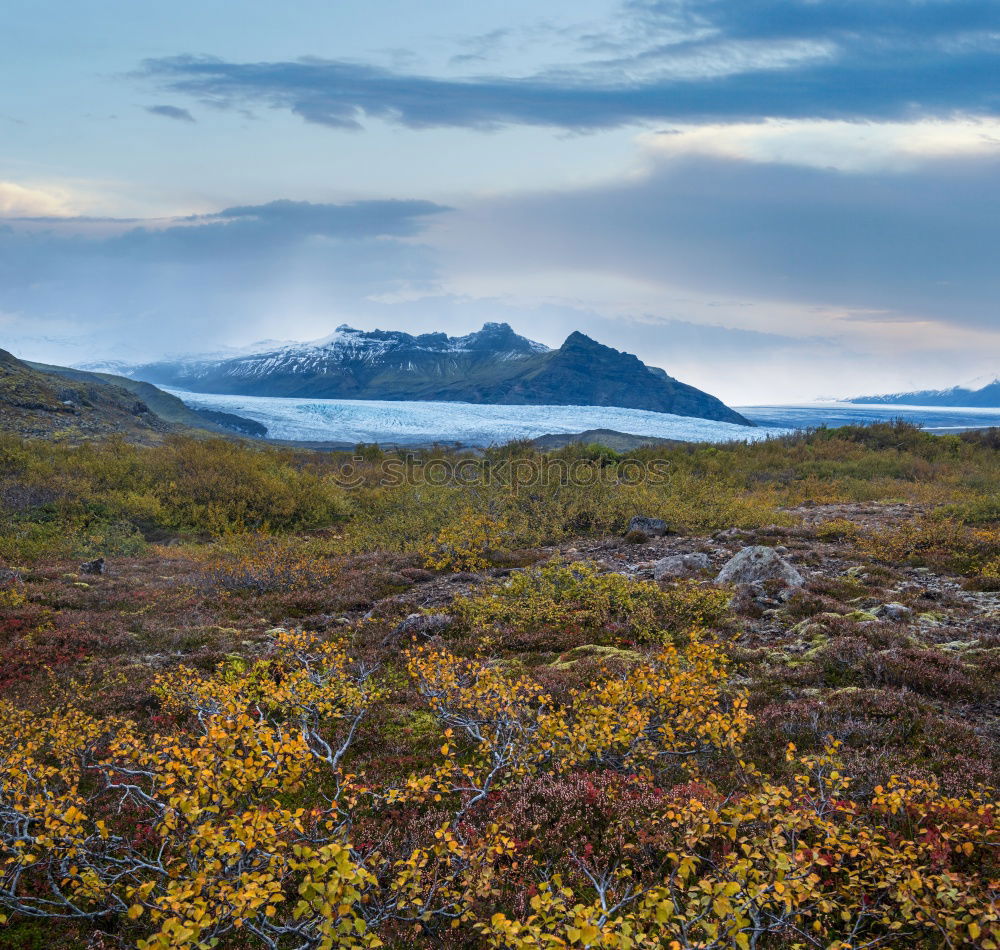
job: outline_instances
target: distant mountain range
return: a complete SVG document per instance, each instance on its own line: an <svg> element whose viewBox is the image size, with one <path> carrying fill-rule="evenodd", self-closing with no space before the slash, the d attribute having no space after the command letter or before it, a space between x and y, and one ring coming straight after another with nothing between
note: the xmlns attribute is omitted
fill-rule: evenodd
<svg viewBox="0 0 1000 950"><path fill-rule="evenodd" d="M673 378L663 370L645 365L635 356L605 346L576 331L556 350L517 335L507 323L487 323L477 332L454 338L441 333L414 335L398 331L360 331L345 325L328 337L311 343L288 344L236 357L183 358L115 369L127 376L191 392L238 395L377 400L453 401L490 404L611 406L647 410L753 426L751 422L713 396Z"/></svg>
<svg viewBox="0 0 1000 950"><path fill-rule="evenodd" d="M972 389L958 386L947 389L918 391L902 393L857 397L846 401L856 404L890 404L941 407L1000 408L1000 379L996 379L990 383L978 389Z"/></svg>

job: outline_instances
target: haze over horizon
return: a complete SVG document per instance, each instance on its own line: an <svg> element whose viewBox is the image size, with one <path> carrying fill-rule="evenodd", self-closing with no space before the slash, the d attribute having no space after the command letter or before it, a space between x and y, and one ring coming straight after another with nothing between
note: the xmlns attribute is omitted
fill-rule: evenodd
<svg viewBox="0 0 1000 950"><path fill-rule="evenodd" d="M1000 92L1000 4L986 0L588 0L494 5L377 0L351 7L310 0L283 7L268 0L180 2L9 0L0 47L7 80L0 90L0 345L25 358L67 363L106 359L137 361L274 339L310 340L340 325L462 335L495 320L552 347L577 329L736 405L944 387L1000 375Z"/></svg>

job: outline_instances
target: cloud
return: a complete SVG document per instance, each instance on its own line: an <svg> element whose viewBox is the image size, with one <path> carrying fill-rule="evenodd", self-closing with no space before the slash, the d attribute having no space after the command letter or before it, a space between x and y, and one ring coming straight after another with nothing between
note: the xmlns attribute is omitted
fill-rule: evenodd
<svg viewBox="0 0 1000 950"><path fill-rule="evenodd" d="M470 204L436 238L445 246L450 274L488 274L493 284L551 274L551 284L581 288L627 281L677 296L680 289L756 302L761 310L751 318L767 328L767 301L796 304L801 332L809 332L803 308L826 308L818 323L882 324L903 319L910 324L934 320L939 334L959 325L996 333L1000 279L995 250L1000 244L1000 155L952 158L897 172L836 170L713 156L680 154L659 160L648 174L625 181L572 190L544 192Z"/></svg>
<svg viewBox="0 0 1000 950"><path fill-rule="evenodd" d="M511 36L512 30L508 28L499 28L479 35L467 38L462 44L465 51L452 56L450 60L451 65L458 66L466 65L471 63L484 62L496 55L504 44Z"/></svg>
<svg viewBox="0 0 1000 950"><path fill-rule="evenodd" d="M417 128L449 126L483 128L521 124L588 130L652 121L721 122L775 118L847 120L902 120L958 113L1000 115L995 77L1000 71L1000 4L989 0L671 0L628 4L629 39L620 55L568 67L554 66L524 78L488 75L461 79L404 73L360 63L319 59L250 63L229 62L211 57L177 56L146 61L142 73L174 92L232 108L248 103L290 110L307 121L339 129L358 129L368 117Z"/></svg>
<svg viewBox="0 0 1000 950"><path fill-rule="evenodd" d="M160 104L146 107L146 111L152 114L184 122L195 123L196 121L192 114L186 109L166 104Z"/></svg>
<svg viewBox="0 0 1000 950"><path fill-rule="evenodd" d="M688 126L661 132L644 133L638 138L654 156L707 155L769 163L792 164L844 171L904 171L916 169L935 158L988 156L1000 154L1000 118L990 119L958 117L950 119L926 119L914 122L861 123L825 120L773 120L722 125Z"/></svg>
<svg viewBox="0 0 1000 950"><path fill-rule="evenodd" d="M423 201L361 201L337 205L279 201L257 206L230 207L216 213L162 221L129 222L79 218L10 220L0 228L0 312L22 316L14 328L6 328L7 339L36 338L40 327L58 328L60 337L74 339L75 352L61 358L80 359L111 354L145 356L210 347L250 333L250 339L273 335L294 324L317 336L353 315L355 305L369 295L390 292L402 284L425 287L435 274L430 252L415 239L428 217L446 212L443 206Z"/></svg>
<svg viewBox="0 0 1000 950"><path fill-rule="evenodd" d="M451 210L447 207L430 201L389 199L391 200L368 200L336 205L284 200L280 200L261 205L230 207L212 215L203 216L200 220L208 222L234 222L245 228L264 229L271 235L277 230L293 234L304 232L329 236L373 237L381 235L406 236L417 233L423 226L422 218Z"/></svg>
<svg viewBox="0 0 1000 950"><path fill-rule="evenodd" d="M72 213L69 199L61 189L56 191L25 187L12 182L0 181L0 218L43 216L64 216Z"/></svg>
<svg viewBox="0 0 1000 950"><path fill-rule="evenodd" d="M667 25L686 28L707 27L738 38L799 38L823 34L855 39L859 34L878 37L883 42L895 40L908 43L922 37L937 39L943 36L983 33L996 29L1000 16L993 0L668 0L667 0L632 0L626 7L648 26Z"/></svg>

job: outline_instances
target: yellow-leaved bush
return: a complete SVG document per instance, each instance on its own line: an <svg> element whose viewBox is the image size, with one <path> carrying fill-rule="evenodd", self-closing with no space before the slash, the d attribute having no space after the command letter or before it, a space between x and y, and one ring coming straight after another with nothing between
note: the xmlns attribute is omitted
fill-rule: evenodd
<svg viewBox="0 0 1000 950"><path fill-rule="evenodd" d="M480 571L490 566L492 556L508 548L510 531L504 519L490 514L467 510L460 513L423 544L421 551L426 566L435 570L466 571Z"/></svg>
<svg viewBox="0 0 1000 950"><path fill-rule="evenodd" d="M572 628L644 642L663 640L664 631L681 635L692 629L716 626L723 621L731 594L717 588L683 579L665 588L651 581L638 580L615 572L601 571L597 565L586 561L565 563L555 562L514 574L504 582L486 587L469 596L456 598L450 610L467 623L477 627L507 626L521 630L561 630Z"/></svg>
<svg viewBox="0 0 1000 950"><path fill-rule="evenodd" d="M539 679L492 659L461 657L439 647L414 648L405 657L406 685L354 658L345 642L297 632L279 632L272 652L239 672L227 667L210 676L179 668L156 683L164 715L153 734L124 719L96 718L70 705L38 718L0 703L0 906L6 914L116 921L118 934L144 950L251 945L273 948L377 947L450 944L504 948L692 948L977 946L991 950L999 944L997 869L1000 819L991 793L948 798L931 782L897 779L858 798L839 768L836 741L820 755L800 756L790 746L786 779L769 779L740 757L749 719L746 696L727 683L725 654L706 634L692 630L684 647L658 647L628 668L554 695ZM379 761L380 719L406 694L441 728L434 754L396 776ZM719 788L706 776L721 762L729 787Z"/></svg>

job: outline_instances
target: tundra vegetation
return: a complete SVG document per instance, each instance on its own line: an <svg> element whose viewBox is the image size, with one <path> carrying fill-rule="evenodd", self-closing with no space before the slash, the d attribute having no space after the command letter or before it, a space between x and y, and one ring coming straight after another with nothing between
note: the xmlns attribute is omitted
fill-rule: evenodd
<svg viewBox="0 0 1000 950"><path fill-rule="evenodd" d="M79 444L0 438L0 948L409 948L758 950L1000 947L1000 700L1000 442L995 431L937 438L899 424L820 431L751 445L658 446L621 455L596 446L571 446L546 455L518 443L466 458L462 478L424 477L457 456L429 450L401 462L407 477L385 480L386 456L363 446L344 479L345 456L177 436L147 447L116 440ZM802 586L716 584L719 567L750 543L777 548L804 578ZM660 557L704 553L713 567L657 582L652 566ZM665 520L670 533L651 539L626 529L635 514ZM541 477L554 458L587 478Z"/></svg>

